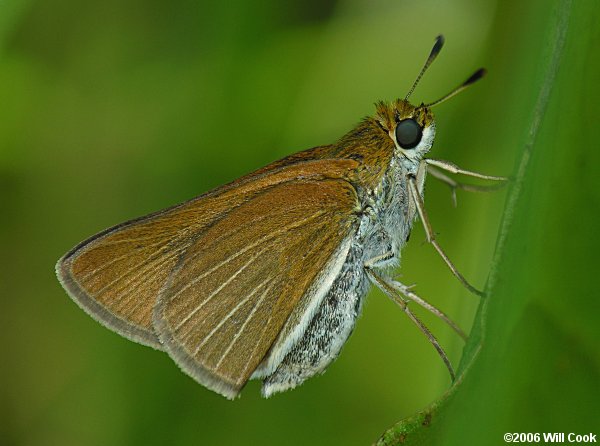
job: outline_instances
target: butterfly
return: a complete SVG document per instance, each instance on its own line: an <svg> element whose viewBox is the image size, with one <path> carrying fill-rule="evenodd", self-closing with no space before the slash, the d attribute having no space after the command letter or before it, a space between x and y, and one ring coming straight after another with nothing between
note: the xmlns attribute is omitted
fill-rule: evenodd
<svg viewBox="0 0 600 446"><path fill-rule="evenodd" d="M445 314L415 294L411 288L391 279L387 271L399 263L400 253L417 218L423 222L427 237L459 280L473 292L481 294L464 279L438 244L424 208L424 184L427 172L454 188L473 188L447 177L441 170L496 181L505 179L460 169L451 163L426 157L435 139L435 122L431 107L445 101L483 76L485 71L479 70L449 94L431 104L412 105L408 99L426 69L440 52L444 39L439 35L423 68L406 97L389 103L378 102L375 115L366 118L334 144L320 146L288 156L241 178L184 203L110 228L80 243L58 261L56 269L59 280L72 299L97 321L128 339L166 352L187 374L206 387L233 400L250 379L262 379L264 396L296 387L310 377L323 372L336 357L353 330L367 293L372 283L394 299L433 344L454 378L453 368L438 341L406 305L412 300L440 317L464 338L464 334Z"/></svg>

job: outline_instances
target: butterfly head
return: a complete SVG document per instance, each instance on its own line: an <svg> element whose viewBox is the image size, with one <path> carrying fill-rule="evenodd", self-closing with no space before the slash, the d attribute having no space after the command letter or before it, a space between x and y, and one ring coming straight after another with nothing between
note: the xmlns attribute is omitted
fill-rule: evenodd
<svg viewBox="0 0 600 446"><path fill-rule="evenodd" d="M451 98L484 76L486 72L484 69L479 69L464 82L444 96L433 102L414 106L408 101L423 75L439 53L444 43L444 37L440 35L436 38L432 49L425 63L404 99L399 99L389 105L382 102L377 104L377 119L380 126L387 133L394 143L397 155L414 162L420 161L431 148L435 137L435 123L431 108Z"/></svg>
<svg viewBox="0 0 600 446"><path fill-rule="evenodd" d="M433 114L430 108L423 104L418 106L414 106L404 99L399 99L390 104L381 102L377 104L377 119L380 125L387 133L394 143L398 155L413 161L420 161L431 148L435 137L435 123Z"/></svg>

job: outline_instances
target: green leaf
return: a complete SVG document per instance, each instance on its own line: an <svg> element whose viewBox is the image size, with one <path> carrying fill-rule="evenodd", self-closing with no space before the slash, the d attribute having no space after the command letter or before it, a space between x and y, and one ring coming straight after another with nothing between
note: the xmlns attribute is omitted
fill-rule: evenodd
<svg viewBox="0 0 600 446"><path fill-rule="evenodd" d="M522 52L513 54L515 67L528 65L534 69L533 96L503 104L498 113L509 114L505 123L514 123L510 116L523 116L523 106L530 110L522 121L519 156L498 240L496 257L488 283L488 298L481 301L473 331L464 351L457 382L442 398L418 414L395 425L380 438L378 445L503 444L504 433L572 432L582 434L593 432L598 426L597 411L600 398L600 360L598 349L600 330L600 310L594 277L598 263L599 238L593 236L600 209L598 178L599 155L597 150L598 126L590 123L597 115L597 105L600 99L600 66L592 55L597 53L599 33L592 20L600 13L600 4L592 1L554 1L549 16L545 10L551 2L537 2L540 20L547 22L545 33L535 36L529 32L544 28L533 25L520 35L507 25L519 9L513 5L500 7L499 15L516 41L532 39L539 45L524 44ZM520 72L510 80L519 83Z"/></svg>

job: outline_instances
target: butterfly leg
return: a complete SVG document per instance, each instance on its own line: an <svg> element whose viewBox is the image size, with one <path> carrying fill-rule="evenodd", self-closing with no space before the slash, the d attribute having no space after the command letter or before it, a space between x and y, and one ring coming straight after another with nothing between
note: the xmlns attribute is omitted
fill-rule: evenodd
<svg viewBox="0 0 600 446"><path fill-rule="evenodd" d="M491 192L499 189L506 184L502 182L492 185L473 185L457 181L444 174L441 170L430 166L427 170L433 177L448 185L451 190L453 203L455 207L457 204L456 190L459 189L471 192Z"/></svg>
<svg viewBox="0 0 600 446"><path fill-rule="evenodd" d="M440 160L429 158L424 159L424 161L428 166L434 166L449 172L486 180L505 182L509 179L505 177L487 175L464 169L459 167L453 163L445 160Z"/></svg>
<svg viewBox="0 0 600 446"><path fill-rule="evenodd" d="M463 340L467 339L466 334L443 312L419 296L412 290L413 286L408 286L392 279L381 279L386 281L391 288L396 292L392 295L387 294L392 300L397 301L399 293L405 298L416 303L430 312L442 320L454 330ZM369 274L378 275L378 273L372 268L383 259L387 259L392 254L388 255L380 256L365 262L365 269L370 280L375 283L374 279ZM387 291L382 289L385 293Z"/></svg>
<svg viewBox="0 0 600 446"><path fill-rule="evenodd" d="M416 178L412 175L408 177L408 183L410 194L422 223L427 237L427 241L431 243L453 273L466 288L473 293L480 296L484 296L484 293L471 285L462 275L457 269L442 249L438 243L424 207L423 199L419 191Z"/></svg>
<svg viewBox="0 0 600 446"><path fill-rule="evenodd" d="M417 296L407 287L398 283L394 283L377 272L372 265L376 263L377 259L365 262L365 271L371 282L374 284L396 303L397 303L410 319L424 334L436 350L438 354L446 366L453 382L455 379L455 373L451 363L447 355L435 337L419 318L408 308L408 301L412 300L423 306L434 314L438 315L445 321L464 338L464 333L443 313ZM400 290L407 291L406 295Z"/></svg>

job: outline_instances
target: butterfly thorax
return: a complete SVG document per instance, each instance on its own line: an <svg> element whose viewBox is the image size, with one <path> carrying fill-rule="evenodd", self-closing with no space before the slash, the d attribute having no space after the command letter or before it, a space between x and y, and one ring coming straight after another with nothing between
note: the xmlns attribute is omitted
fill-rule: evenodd
<svg viewBox="0 0 600 446"><path fill-rule="evenodd" d="M369 147L369 156L364 157L359 168L359 181L357 187L363 206L368 210L357 235L358 241L364 246L363 259L366 261L390 253L394 255L381 265L398 265L401 249L408 239L417 212L409 199L408 177L415 176L422 196L426 170L422 161L424 156L430 149L433 143L435 134L435 125L431 111L424 106L416 107L403 100L398 100L390 104L378 103L376 117L367 119L340 141L352 142L355 136L362 140L362 144ZM398 123L411 118L421 127L422 137L414 147L404 149L395 138L395 131Z"/></svg>

